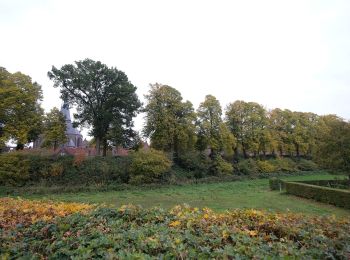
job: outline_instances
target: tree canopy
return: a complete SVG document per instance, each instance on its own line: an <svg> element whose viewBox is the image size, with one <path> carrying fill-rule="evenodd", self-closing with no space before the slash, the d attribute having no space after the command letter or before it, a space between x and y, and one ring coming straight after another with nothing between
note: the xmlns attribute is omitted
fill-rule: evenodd
<svg viewBox="0 0 350 260"><path fill-rule="evenodd" d="M54 87L60 87L61 98L69 104L76 106L77 112L75 115L76 120L76 124L91 126L91 134L96 140L97 153L100 154L100 145L103 144L104 150L103 154L105 155L109 140L115 144L120 143L128 137L133 125L133 117L135 117L141 105L136 92L136 88L129 80L125 73L113 67L110 68L99 61L94 61L90 59L86 59L81 61L76 61L75 64L67 64L58 69L54 65L48 73L49 78L54 81Z"/></svg>
<svg viewBox="0 0 350 260"><path fill-rule="evenodd" d="M194 123L196 118L192 104L188 101L184 102L180 92L169 86L155 83L157 84L151 84L149 92L145 97L147 101L144 111L146 113L145 118L145 124L143 133L146 137L150 138L152 147L165 151L173 152L175 157L181 151L194 149L195 139L195 127Z"/></svg>
<svg viewBox="0 0 350 260"><path fill-rule="evenodd" d="M0 146L3 146L7 141L11 140L17 143L17 149L23 149L24 144L31 142L37 138L42 130L42 122L43 110L40 105L40 101L42 100L42 93L41 86L35 82L28 76L20 72L10 73L4 68L0 67Z"/></svg>
<svg viewBox="0 0 350 260"><path fill-rule="evenodd" d="M44 124L43 139L44 141L42 145L44 147L51 147L55 150L57 149L59 145L64 144L67 140L66 133L65 135L66 127L65 118L63 114L57 109L59 108L54 107L50 112L46 114L44 120Z"/></svg>

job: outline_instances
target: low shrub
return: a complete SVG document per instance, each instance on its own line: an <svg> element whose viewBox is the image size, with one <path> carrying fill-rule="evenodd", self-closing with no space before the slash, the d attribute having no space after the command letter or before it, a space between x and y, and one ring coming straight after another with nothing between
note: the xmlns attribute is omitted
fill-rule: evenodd
<svg viewBox="0 0 350 260"><path fill-rule="evenodd" d="M233 168L232 164L231 164L226 161L219 155L217 155L211 162L211 164L209 170L209 174L215 176L228 175L233 174Z"/></svg>
<svg viewBox="0 0 350 260"><path fill-rule="evenodd" d="M267 161L258 160L256 163L258 170L261 173L271 173L276 171L276 166L271 163L269 162L271 161L265 160Z"/></svg>
<svg viewBox="0 0 350 260"><path fill-rule="evenodd" d="M277 171L282 172L294 172L298 171L298 168L296 162L289 158L278 158L274 160L271 160L271 162L275 167Z"/></svg>
<svg viewBox="0 0 350 260"><path fill-rule="evenodd" d="M235 166L235 170L238 174L245 175L254 175L259 173L259 170L255 160L254 160L250 158L250 159L243 160L238 162Z"/></svg>
<svg viewBox="0 0 350 260"><path fill-rule="evenodd" d="M9 259L158 259L348 259L350 239L350 222L348 218L341 218L309 216L289 213L285 214L260 211L251 209L228 211L224 213L217 213L207 208L201 209L185 206L177 206L168 211L158 208L144 209L131 205L123 206L118 209L114 209L101 207L92 211L82 208L82 213L78 212L57 218L52 218L51 204L43 203L41 210L30 215L38 216L41 220L29 225L21 225L22 214L13 214L12 208L0 201L0 213L6 218L0 218L0 228L10 220L10 224L0 232L0 258ZM17 213L26 213L31 210L25 205L25 210L18 209ZM43 217L43 212L49 212L48 219ZM74 204L74 213L78 208ZM60 212L63 205L59 205ZM40 201L34 203L39 205Z"/></svg>
<svg viewBox="0 0 350 260"><path fill-rule="evenodd" d="M140 150L131 154L131 162L128 169L128 172L130 176L130 183L135 184L149 183L156 182L160 182L162 178L166 173L170 171L171 167L171 162L163 152L153 149L148 150Z"/></svg>
<svg viewBox="0 0 350 260"><path fill-rule="evenodd" d="M175 162L177 165L184 169L188 171L194 172L194 176L197 178L201 178L207 175L211 162L209 158L204 154L196 151L192 151L190 152L180 153L177 158Z"/></svg>
<svg viewBox="0 0 350 260"><path fill-rule="evenodd" d="M0 156L0 185L9 185L20 186L24 184L30 177L30 161L23 155L19 153L7 153Z"/></svg>
<svg viewBox="0 0 350 260"><path fill-rule="evenodd" d="M314 171L319 169L318 165L314 162L310 160L302 159L300 159L296 161L297 165L297 168L302 171Z"/></svg>
<svg viewBox="0 0 350 260"><path fill-rule="evenodd" d="M319 186L302 183L296 182L285 182L285 185L287 194L290 194L322 202L335 205L340 207L344 207L350 209L350 191L330 188Z"/></svg>

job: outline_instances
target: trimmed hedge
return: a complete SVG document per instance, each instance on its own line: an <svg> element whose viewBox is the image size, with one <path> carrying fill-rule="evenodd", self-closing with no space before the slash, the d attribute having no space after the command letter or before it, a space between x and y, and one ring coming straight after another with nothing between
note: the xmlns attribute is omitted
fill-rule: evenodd
<svg viewBox="0 0 350 260"><path fill-rule="evenodd" d="M296 195L297 196L315 200L318 201L350 209L350 191L330 188L302 183L294 182L285 182L286 192L288 194Z"/></svg>
<svg viewBox="0 0 350 260"><path fill-rule="evenodd" d="M299 182L312 185L314 185L326 187L341 189L350 189L350 180L345 179L343 180L318 180L302 181Z"/></svg>
<svg viewBox="0 0 350 260"><path fill-rule="evenodd" d="M284 181L275 177L270 179L269 180L269 185L271 190L284 190L285 188Z"/></svg>

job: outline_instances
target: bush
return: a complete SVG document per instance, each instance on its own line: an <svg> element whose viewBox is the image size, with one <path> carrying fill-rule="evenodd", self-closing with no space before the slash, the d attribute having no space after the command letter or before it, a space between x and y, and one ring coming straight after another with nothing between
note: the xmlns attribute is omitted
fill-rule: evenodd
<svg viewBox="0 0 350 260"><path fill-rule="evenodd" d="M236 171L240 174L247 175L254 175L258 173L259 171L258 167L257 166L256 161L250 158L250 159L243 160L237 163L236 167Z"/></svg>
<svg viewBox="0 0 350 260"><path fill-rule="evenodd" d="M211 165L209 170L210 174L216 176L233 174L233 168L232 164L231 164L226 161L219 155L212 160L212 165Z"/></svg>
<svg viewBox="0 0 350 260"><path fill-rule="evenodd" d="M294 172L298 171L298 169L297 165L292 159L288 158L279 158L275 160L271 160L271 163L275 166L277 171L282 172Z"/></svg>
<svg viewBox="0 0 350 260"><path fill-rule="evenodd" d="M29 178L29 174L30 162L22 154L13 152L14 153L0 154L0 184L3 185L16 185L14 186L23 185Z"/></svg>
<svg viewBox="0 0 350 260"><path fill-rule="evenodd" d="M149 183L156 182L160 182L162 178L166 173L170 171L171 167L171 162L163 152L152 149L148 150L140 150L131 154L131 163L128 170L130 177L130 183L135 184Z"/></svg>
<svg viewBox="0 0 350 260"><path fill-rule="evenodd" d="M285 182L286 192L290 194L322 202L350 209L350 191L330 188L312 185L303 183L293 182Z"/></svg>
<svg viewBox="0 0 350 260"><path fill-rule="evenodd" d="M250 209L229 211L218 214L207 208L201 209L185 206L176 206L169 210L158 208L144 209L130 204L117 209L100 207L93 211L90 205L36 201L23 201L0 199L0 225L2 229L0 233L1 246L0 251L0 259L349 259L350 223L349 217L339 218L288 213L274 213ZM62 217L54 218L58 214Z"/></svg>
<svg viewBox="0 0 350 260"><path fill-rule="evenodd" d="M297 161L297 166L299 170L304 171L311 171L318 170L319 168L317 164L310 160L302 159L301 159Z"/></svg>
<svg viewBox="0 0 350 260"><path fill-rule="evenodd" d="M260 173L271 173L276 171L276 166L272 164L268 161L262 161L260 160L256 162L256 164Z"/></svg>
<svg viewBox="0 0 350 260"><path fill-rule="evenodd" d="M177 158L176 163L177 165L186 170L194 172L194 176L197 178L201 178L205 176L207 173L211 162L207 156L203 154L196 151L194 151L190 152L180 153Z"/></svg>

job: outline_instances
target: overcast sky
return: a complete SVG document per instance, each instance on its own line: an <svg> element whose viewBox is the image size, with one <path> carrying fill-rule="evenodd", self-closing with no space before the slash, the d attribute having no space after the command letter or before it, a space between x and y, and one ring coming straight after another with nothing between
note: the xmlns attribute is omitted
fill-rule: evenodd
<svg viewBox="0 0 350 260"><path fill-rule="evenodd" d="M0 65L12 72L20 71L30 76L43 87L44 97L43 106L47 111L54 106L60 107L59 91L53 88L47 74L53 65L57 67L87 58L98 60L125 72L133 84L137 86L140 99L148 90L148 84L157 82L169 85L179 90L185 99L190 100L196 108L208 93L219 99L223 107L236 100L255 101L270 109L277 107L321 114L336 114L350 120L350 1L319 1L281 1L238 1L150 0L100 1L74 0L0 0ZM140 129L143 122L138 118L136 126Z"/></svg>

